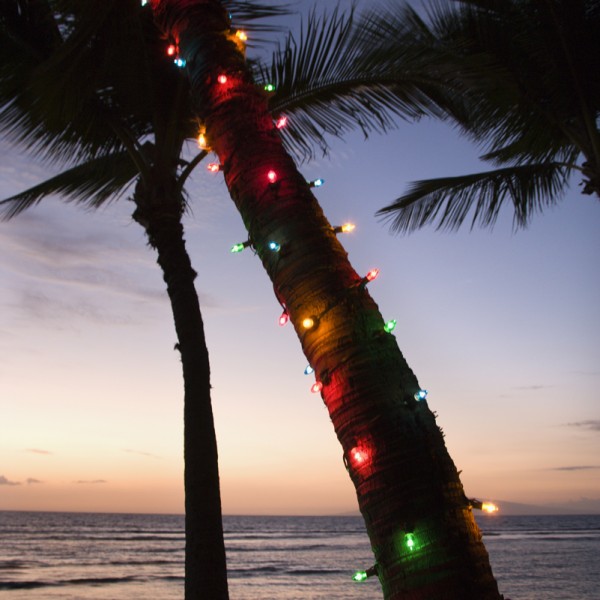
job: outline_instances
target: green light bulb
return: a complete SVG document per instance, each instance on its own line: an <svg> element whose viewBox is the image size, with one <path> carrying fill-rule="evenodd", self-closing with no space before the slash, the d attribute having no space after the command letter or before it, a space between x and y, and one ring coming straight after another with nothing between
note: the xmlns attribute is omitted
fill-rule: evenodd
<svg viewBox="0 0 600 600"><path fill-rule="evenodd" d="M391 320L384 324L384 330L388 333L392 332L396 326L396 320Z"/></svg>
<svg viewBox="0 0 600 600"><path fill-rule="evenodd" d="M269 83L264 86L265 91L270 92L272 92L276 89L274 84L270 83Z"/></svg>
<svg viewBox="0 0 600 600"><path fill-rule="evenodd" d="M405 541L407 548L411 551L413 551L415 547L415 539L413 534L408 532L405 536Z"/></svg>
<svg viewBox="0 0 600 600"><path fill-rule="evenodd" d="M231 249L232 254L233 253L237 253L243 251L245 246L244 243L238 243L234 245L233 245Z"/></svg>
<svg viewBox="0 0 600 600"><path fill-rule="evenodd" d="M353 576L352 580L359 582L361 582L367 579L367 573L364 571L357 571Z"/></svg>

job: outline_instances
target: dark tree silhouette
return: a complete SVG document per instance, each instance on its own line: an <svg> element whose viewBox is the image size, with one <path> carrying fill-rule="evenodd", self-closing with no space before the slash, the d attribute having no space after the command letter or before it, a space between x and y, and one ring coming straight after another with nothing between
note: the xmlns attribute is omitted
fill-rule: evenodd
<svg viewBox="0 0 600 600"><path fill-rule="evenodd" d="M461 130L486 150L483 159L494 167L479 173L414 182L406 193L378 213L391 221L392 229L399 232L414 230L430 223L442 229L457 229L465 221L482 226L493 226L503 205L513 205L515 228L526 227L533 215L557 203L571 181L581 178L581 193L600 197L600 85L597 74L600 68L600 2L596 0L460 0L456 2L434 2L435 10L428 26L413 11L393 10L378 16L376 24L388 37L393 52L393 33L397 27L404 28L410 19L419 44L434 51L460 74L468 73L461 96L469 108L462 113Z"/></svg>

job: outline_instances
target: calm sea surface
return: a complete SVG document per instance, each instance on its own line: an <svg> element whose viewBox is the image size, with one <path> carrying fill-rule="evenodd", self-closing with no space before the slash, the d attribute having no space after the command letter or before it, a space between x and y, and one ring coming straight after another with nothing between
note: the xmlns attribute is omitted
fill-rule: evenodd
<svg viewBox="0 0 600 600"><path fill-rule="evenodd" d="M183 596L183 520L182 516L55 513L0 512L0 598L8 600L181 600ZM350 580L355 569L371 567L373 560L361 519L357 517L249 517L225 517L230 594L232 600L381 600L381 593L376 577L359 584ZM592 516L480 517L484 538L501 591L512 600L600 600L600 515Z"/></svg>

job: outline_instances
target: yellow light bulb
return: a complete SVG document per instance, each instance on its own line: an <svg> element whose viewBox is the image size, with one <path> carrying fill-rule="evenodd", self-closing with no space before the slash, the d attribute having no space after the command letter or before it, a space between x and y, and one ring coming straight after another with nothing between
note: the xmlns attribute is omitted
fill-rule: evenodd
<svg viewBox="0 0 600 600"><path fill-rule="evenodd" d="M485 502L483 503L482 504L482 510L489 513L493 513L498 511L499 509L497 506L490 502Z"/></svg>
<svg viewBox="0 0 600 600"><path fill-rule="evenodd" d="M341 228L342 232L347 233L352 231L355 229L355 225L351 223L344 223Z"/></svg>
<svg viewBox="0 0 600 600"><path fill-rule="evenodd" d="M308 317L309 318L305 318L302 322L302 324L305 329L309 329L313 327L314 325L314 321L312 318Z"/></svg>
<svg viewBox="0 0 600 600"><path fill-rule="evenodd" d="M198 142L198 146L202 149L206 149L208 144L207 145L207 140L205 135L202 131L198 136L197 140Z"/></svg>
<svg viewBox="0 0 600 600"><path fill-rule="evenodd" d="M248 40L247 35L244 31L240 30L239 30L237 31L236 32L236 37L240 40L244 42Z"/></svg>

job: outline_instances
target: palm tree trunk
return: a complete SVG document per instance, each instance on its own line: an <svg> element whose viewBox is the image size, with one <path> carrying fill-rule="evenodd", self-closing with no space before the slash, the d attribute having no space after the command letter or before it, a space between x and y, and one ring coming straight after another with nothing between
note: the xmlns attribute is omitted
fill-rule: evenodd
<svg viewBox="0 0 600 600"><path fill-rule="evenodd" d="M223 535L217 448L211 402L209 361L200 306L194 284L196 275L186 250L181 221L182 202L174 181L168 182L158 180L147 186L140 180L133 197L137 207L133 217L145 228L150 245L157 250L159 264L162 270L171 304L182 363L184 384L184 418L185 558L185 600L228 600L227 575ZM163 194L172 198L173 202L152 202L153 194Z"/></svg>
<svg viewBox="0 0 600 600"><path fill-rule="evenodd" d="M373 549L384 598L391 600L443 599L452 600L499 600L499 595L486 552L455 467L445 447L443 436L426 402L414 399L420 387L398 348L394 337L383 330L384 321L366 289L366 281L351 268L344 250L305 181L282 146L268 111L264 94L254 86L242 56L230 40L228 18L218 0L164 0L152 3L158 25L177 41L187 63L198 113L205 123L208 138L221 163L229 191L249 231L249 236L273 284L279 301L286 306L305 353L323 387L321 392L340 442ZM306 317L314 320L311 329L302 326ZM268 248L271 240L280 245L279 252ZM275 172L275 183L268 178L269 171Z"/></svg>

